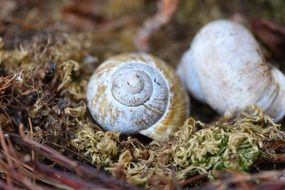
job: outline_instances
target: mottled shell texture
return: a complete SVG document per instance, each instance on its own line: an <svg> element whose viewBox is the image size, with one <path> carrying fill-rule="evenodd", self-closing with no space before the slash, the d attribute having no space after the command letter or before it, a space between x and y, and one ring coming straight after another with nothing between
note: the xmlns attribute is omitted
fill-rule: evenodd
<svg viewBox="0 0 285 190"><path fill-rule="evenodd" d="M161 60L148 54L140 53L135 53L131 54L124 54L112 57L101 64L94 73L89 81L87 89L87 99L89 109L93 117L101 127L107 130L114 130L129 134L140 133L158 141L166 140L178 127L182 125L188 114L189 102L187 95L183 86L171 67L170 67Z"/></svg>

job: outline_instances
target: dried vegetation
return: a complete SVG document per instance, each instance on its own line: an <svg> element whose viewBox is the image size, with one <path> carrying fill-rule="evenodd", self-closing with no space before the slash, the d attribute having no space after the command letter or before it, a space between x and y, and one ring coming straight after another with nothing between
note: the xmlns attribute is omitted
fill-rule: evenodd
<svg viewBox="0 0 285 190"><path fill-rule="evenodd" d="M171 189L192 187L222 189L233 187L246 189L270 187L284 187L283 167L285 162L284 149L284 133L281 129L283 125L276 124L257 107L251 106L230 116L219 118L206 106L193 101L192 118L186 120L183 128L174 135L171 141L164 143L158 143L139 136L131 136L127 137L116 132L104 132L93 122L86 107L85 90L88 79L100 62L111 55L141 49L145 49L169 62L173 67L177 64L183 51L188 45L198 28L208 21L219 17L230 17L235 13L249 25L254 15L272 20L281 24L285 23L285 15L279 14L280 8L285 6L281 0L268 1L258 0L249 2L237 1L231 4L215 0L197 1L155 1L133 0L126 4L121 0L78 0L68 1L0 0L0 142L1 146L0 157L0 186L7 189L137 189L132 184L151 189ZM254 31L267 48L268 57L281 63L283 59L278 48L284 46L284 29L272 23L258 20L258 26L263 26L262 30L254 27Z"/></svg>

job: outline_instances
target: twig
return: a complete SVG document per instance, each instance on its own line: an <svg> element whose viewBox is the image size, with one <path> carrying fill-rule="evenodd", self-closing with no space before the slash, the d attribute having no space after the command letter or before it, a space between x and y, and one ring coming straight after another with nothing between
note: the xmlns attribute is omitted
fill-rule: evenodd
<svg viewBox="0 0 285 190"><path fill-rule="evenodd" d="M285 141L274 141L276 142L271 142L266 144L265 147L265 149L271 150L275 150L282 147L285 147Z"/></svg>
<svg viewBox="0 0 285 190"><path fill-rule="evenodd" d="M222 178L217 177L221 174L223 177L225 174L224 170L223 172L219 171L220 172L215 172L214 176L217 176L215 177L219 179L212 183L215 187L220 186L224 186L228 187L234 184L236 185L240 185L243 183L250 183L254 182L255 183L259 181L260 183L259 187L260 186L268 184L273 181L280 181L280 178L284 176L285 174L285 170L277 171L278 170L273 171L268 171L262 172L255 174L236 173L232 172L227 172L231 174L230 177L226 178L226 179L222 177ZM284 182L285 184L284 180L282 183Z"/></svg>
<svg viewBox="0 0 285 190"><path fill-rule="evenodd" d="M199 180L203 179L207 177L207 176L206 172L205 174L202 174L196 175L192 177L185 180L179 182L180 185L183 186L187 186L193 184Z"/></svg>
<svg viewBox="0 0 285 190"><path fill-rule="evenodd" d="M1 146L3 150L3 152L7 159L8 165L11 169L12 167L12 162L9 158L9 154L7 145L6 145L4 136L1 128L0 131L0 138ZM9 174L6 174L7 183L10 185L11 183L12 185L12 181L11 178Z"/></svg>
<svg viewBox="0 0 285 190"><path fill-rule="evenodd" d="M285 154L274 154L270 155L270 158L269 159L271 162L278 163L282 162L283 164L285 161Z"/></svg>
<svg viewBox="0 0 285 190"><path fill-rule="evenodd" d="M21 182L26 188L31 189L35 188L41 190L42 188L30 182L28 175L27 177L25 174L26 173L20 165L21 161L16 157L18 157L11 144L11 143L8 138L5 137L8 137L4 135L2 130L0 130L0 134L1 146L3 150L2 154L3 153L5 157L8 164L2 160L0 160L0 166L1 170L3 170L6 175L7 180L7 184L11 186L17 181Z"/></svg>
<svg viewBox="0 0 285 190"><path fill-rule="evenodd" d="M0 94L4 92L8 87L12 85L12 84L15 80L18 75L19 74L12 74L14 75L9 75L5 77L0 77Z"/></svg>
<svg viewBox="0 0 285 190"><path fill-rule="evenodd" d="M128 184L111 176L107 175L100 171L91 167L88 167L76 161L70 159L62 155L56 151L52 149L33 140L26 136L21 136L14 134L8 134L12 137L15 138L19 141L24 145L30 148L34 149L34 151L38 153L52 161L57 163L59 165L77 173L78 176L82 176L86 177L95 181L97 180L98 181L106 187L118 190L127 189L140 189L136 187ZM112 183L109 182L112 181Z"/></svg>
<svg viewBox="0 0 285 190"><path fill-rule="evenodd" d="M9 183L5 184L8 187L12 187L15 185L18 187L28 189L46 189L42 187L46 184L49 184L53 187L59 189L110 189L114 190L133 189L138 189L130 185L119 184L117 180L113 181L114 179L107 175L102 177L103 173L98 170L93 170L82 165L74 161L67 159L61 159L66 158L55 151L30 139L30 137L23 135L23 131L20 127L20 132L23 136L15 135L17 134L8 135L3 133L3 131L0 131L1 146L3 150L2 152L5 156L6 162L4 160L0 160L0 170L6 174L6 179L9 175ZM51 161L59 160L62 162L64 162L60 164L68 167L65 167L74 171L77 166L79 173L86 175L93 176L92 180L75 175L69 172L63 172L47 166L35 160L30 157L24 156L16 152L8 138L9 136L15 138L19 140L27 146L34 150L39 150L40 153L44 152L45 155L50 154L56 154L51 157ZM36 183L39 179L43 183ZM68 164L72 164L69 167ZM104 179L105 181L100 180ZM112 183L109 181L112 180ZM13 188L9 189L14 190Z"/></svg>
<svg viewBox="0 0 285 190"><path fill-rule="evenodd" d="M268 189L273 190L281 190L285 188L285 182L283 181L273 181L269 182L260 184L262 185L257 186L256 190L264 190Z"/></svg>
<svg viewBox="0 0 285 190"><path fill-rule="evenodd" d="M134 40L136 46L139 51L148 51L149 49L149 45L148 43L150 36L162 26L166 24L170 19L173 14L177 8L179 0L161 0L158 4L158 10L156 14L152 17L146 20L144 23L138 30Z"/></svg>
<svg viewBox="0 0 285 190"><path fill-rule="evenodd" d="M33 128L31 119L29 116L28 120L29 122L30 136L32 139L33 137ZM35 154L33 149L31 149L31 156L32 158L30 159L35 160ZM35 179L33 174L33 179L32 177L33 183L35 183ZM35 167L33 166L32 166L33 168Z"/></svg>
<svg viewBox="0 0 285 190"><path fill-rule="evenodd" d="M2 180L0 180L0 186L1 190L2 188L6 190L19 190L19 189L12 186L6 183Z"/></svg>
<svg viewBox="0 0 285 190"><path fill-rule="evenodd" d="M43 179L47 179L51 181L51 184L55 185L58 184L64 185L70 188L77 189L100 189L105 188L104 186L99 184L95 184L91 183L86 180L80 178L76 178L76 176L73 176L69 173L64 173L60 171L53 169L50 168L44 165L37 162L30 160L32 161L27 162L27 164L34 167L35 169L34 173L36 174L37 178L42 177Z"/></svg>

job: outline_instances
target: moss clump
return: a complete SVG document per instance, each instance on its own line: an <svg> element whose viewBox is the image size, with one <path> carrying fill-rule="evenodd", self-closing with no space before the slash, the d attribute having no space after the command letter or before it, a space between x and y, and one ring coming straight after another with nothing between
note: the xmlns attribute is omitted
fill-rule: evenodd
<svg viewBox="0 0 285 190"><path fill-rule="evenodd" d="M85 40L89 35L71 34L60 34L56 35L44 34L35 31L31 44L26 44L10 49L7 46L4 39L0 37L0 66L3 71L3 76L14 74L17 75L16 80L1 98L1 112L5 113L9 124L7 131L17 132L18 127L21 123L29 127L28 117L30 118L33 129L33 137L36 141L47 144L56 144L56 146L65 148L68 144L70 138L73 134L72 131L85 125L94 126L96 124L91 123L86 116L85 90L87 82L89 70L93 71L95 68L89 68L85 65L79 62L85 58L85 49L89 47L88 40ZM57 148L60 152L65 150ZM77 41L83 41L80 45Z"/></svg>
<svg viewBox="0 0 285 190"><path fill-rule="evenodd" d="M276 140L280 139L284 139L283 133L279 130L279 126L274 123L269 117L263 114L263 112L255 107L251 107L239 113L234 120L225 119L217 122L211 126L206 125L191 118L186 121L183 129L175 134L177 141L172 148L174 162L180 171L177 177L181 179L194 172L205 173L211 170L220 169L226 169L243 171L247 171L254 163L260 155L262 155L263 142Z"/></svg>
<svg viewBox="0 0 285 190"><path fill-rule="evenodd" d="M85 127L76 134L77 139L74 139L71 144L79 150L85 150L84 156L91 156L92 162L98 164L105 166L110 166L112 163L112 159L118 154L119 150L118 143L119 137L119 133L109 131L105 133L103 131L99 131L95 132L90 128L89 127Z"/></svg>
<svg viewBox="0 0 285 190"><path fill-rule="evenodd" d="M264 143L270 141L285 140L284 132L280 131L280 126L274 123L270 117L266 115L256 106L251 106L233 115L225 117L213 124L207 125L192 118L187 119L181 130L175 133L173 138L170 142L162 143L153 142L147 145L144 145L132 137L124 141L118 141L118 133L108 132L95 132L89 128L83 128L79 130L72 144L94 163L109 166L106 170L119 177L125 178L132 183L151 187L154 183L152 179L156 178L155 183L161 183L165 185L165 178L169 184L175 180L182 181L188 177L200 173L209 173L209 178L211 175L211 171L216 170L226 169L242 171L246 171L260 158L267 155L264 148ZM112 154L105 154L108 149L112 150ZM104 149L101 148L104 141ZM115 138L110 138L110 135Z"/></svg>

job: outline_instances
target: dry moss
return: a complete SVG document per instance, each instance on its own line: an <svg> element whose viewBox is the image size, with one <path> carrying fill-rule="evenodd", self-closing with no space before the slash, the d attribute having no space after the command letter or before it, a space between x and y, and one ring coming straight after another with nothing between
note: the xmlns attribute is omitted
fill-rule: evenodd
<svg viewBox="0 0 285 190"><path fill-rule="evenodd" d="M89 35L62 34L42 36L35 32L33 38L33 43L17 48L8 49L5 46L1 37L0 40L0 64L8 74L13 73L18 73L18 79L7 92L1 102L2 110L9 118L12 124L9 130L17 131L18 126L22 123L26 126L30 125L27 118L31 118L31 123L34 128L34 139L42 143L55 144L65 147L68 145L70 136L72 136L72 131L77 129L78 125L82 127L86 124L95 127L86 117L87 110L85 100L85 90L88 77L83 73L88 73L90 69L83 66L87 66L74 60L82 60L85 55L85 49L89 47L89 40L85 40ZM81 40L84 43L76 43Z"/></svg>
<svg viewBox="0 0 285 190"><path fill-rule="evenodd" d="M105 169L110 171L114 175L125 178L132 183L151 187L152 178L168 178L169 183L176 180L181 181L190 176L200 173L208 173L211 177L211 171L215 170L226 169L242 171L246 171L260 158L267 156L264 147L264 143L270 141L285 140L284 133L280 131L280 125L275 124L270 117L266 115L257 107L251 106L232 116L228 116L210 125L205 124L192 118L188 119L181 130L174 134L173 140L167 143L161 143L153 142L148 145L144 145L136 140L131 138L125 141L118 141L118 133L112 132L105 132L100 131L96 132L89 128L83 128L78 131L74 140L72 140L72 145L82 152L89 159L96 164L107 166ZM100 149L105 146L104 150Z"/></svg>
<svg viewBox="0 0 285 190"><path fill-rule="evenodd" d="M17 80L0 96L0 125L5 126L4 130L17 133L18 126L24 123L26 133L30 133L28 118L33 126L33 138L39 142L47 144L62 152L70 148L70 143L93 164L102 166L114 175L126 179L132 183L154 188L171 187L171 183L176 183L198 173L208 173L216 169L226 169L246 171L253 165L258 158L266 157L267 153L263 146L266 141L284 140L284 134L279 131L280 126L275 124L271 119L256 108L250 108L234 115L208 125L191 118L186 121L184 127L176 133L172 141L163 144L155 142L146 145L131 137L126 140L120 139L120 135L115 132L103 132L93 123L88 115L85 99L85 90L87 82L98 62L114 54L134 50L133 38L138 27L156 11L156 2L151 2L135 0L127 5L118 7L122 0L110 0L103 7L97 6L100 16L106 23L105 27L91 18L96 30L89 33L80 28L79 32L75 32L73 27L63 22L62 9L67 5L65 1L51 1L38 3L34 1L13 2L18 9L12 8L1 15L0 37L0 71L1 77L17 73ZM254 17L266 17L284 24L284 15L281 14L285 3L281 0L268 1L263 0L227 2L214 0L198 1L181 1L178 10L170 23L155 33L150 44L153 53L164 59L174 66L178 63L182 53L188 46L195 32L205 23L216 18L227 18L238 12L244 14L249 21ZM118 18L124 18L122 23L112 22ZM92 56L92 63L86 60Z"/></svg>
<svg viewBox="0 0 285 190"><path fill-rule="evenodd" d="M113 159L118 155L119 149L118 143L119 139L119 133L113 132L106 132L100 131L94 132L94 130L89 127L84 127L83 129L79 131L76 135L76 139L72 140L72 144L77 150L82 151L84 151L84 155L87 156L91 156L92 163L101 164L99 165L106 166L110 166L112 162Z"/></svg>

